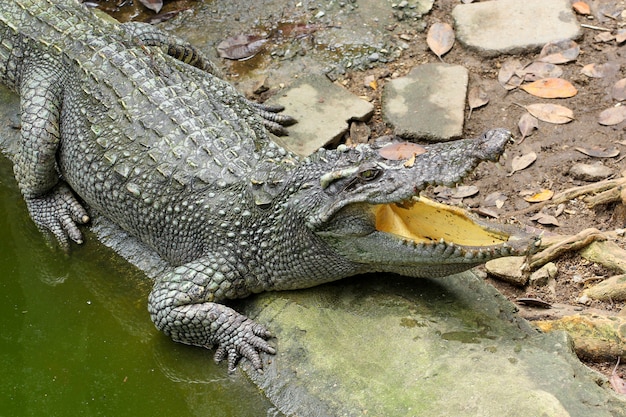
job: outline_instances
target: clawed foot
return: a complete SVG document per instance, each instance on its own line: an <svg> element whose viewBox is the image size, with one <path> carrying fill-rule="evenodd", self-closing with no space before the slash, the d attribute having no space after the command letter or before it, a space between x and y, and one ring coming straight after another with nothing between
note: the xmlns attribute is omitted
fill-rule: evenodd
<svg viewBox="0 0 626 417"><path fill-rule="evenodd" d="M58 241L62 248L67 249L69 246L68 238L79 244L83 243L82 235L77 225L87 223L89 219L87 212L77 200L67 185L63 184L59 184L47 194L43 196L34 198L27 197L25 200L31 217L40 230L52 233Z"/></svg>
<svg viewBox="0 0 626 417"><path fill-rule="evenodd" d="M282 114L277 114L284 110L284 107L279 105L272 105L262 104L254 102L249 102L261 117L264 125L270 132L278 136L288 136L288 131L285 127L297 123L296 119L288 115Z"/></svg>
<svg viewBox="0 0 626 417"><path fill-rule="evenodd" d="M236 368L238 361L243 357L249 360L252 365L257 371L261 371L263 367L260 352L264 352L270 354L275 354L275 350L265 339L270 338L271 334L265 327L238 313L230 325L219 338L226 340L222 342L218 342L218 346L214 358L217 363L227 359L229 372L233 372Z"/></svg>

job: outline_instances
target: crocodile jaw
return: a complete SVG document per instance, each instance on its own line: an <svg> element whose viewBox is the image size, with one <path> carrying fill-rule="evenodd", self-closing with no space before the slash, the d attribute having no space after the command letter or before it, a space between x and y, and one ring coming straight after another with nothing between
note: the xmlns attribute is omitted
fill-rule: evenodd
<svg viewBox="0 0 626 417"><path fill-rule="evenodd" d="M480 219L460 208L434 202L423 197L413 197L402 202L378 204L359 204L345 207L322 229L314 232L339 255L357 265L360 272L391 272L414 277L436 277L454 274L499 257L526 255L537 251L540 243L539 238L514 227Z"/></svg>
<svg viewBox="0 0 626 417"><path fill-rule="evenodd" d="M415 197L406 202L369 206L375 218L375 229L407 244L420 248L420 257L429 253L441 262L464 259L470 263L476 262L480 263L496 257L528 254L536 250L540 243L538 238L526 234L510 226L484 221L472 215L462 208L441 204L423 197Z"/></svg>

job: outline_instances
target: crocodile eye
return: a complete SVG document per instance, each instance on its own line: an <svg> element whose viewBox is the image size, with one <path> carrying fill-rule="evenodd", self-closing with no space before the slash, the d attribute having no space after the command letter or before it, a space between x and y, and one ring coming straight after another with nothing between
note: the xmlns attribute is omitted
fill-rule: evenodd
<svg viewBox="0 0 626 417"><path fill-rule="evenodd" d="M359 178L366 181L370 181L378 177L380 173L380 170L376 168L369 168L359 172L358 175Z"/></svg>

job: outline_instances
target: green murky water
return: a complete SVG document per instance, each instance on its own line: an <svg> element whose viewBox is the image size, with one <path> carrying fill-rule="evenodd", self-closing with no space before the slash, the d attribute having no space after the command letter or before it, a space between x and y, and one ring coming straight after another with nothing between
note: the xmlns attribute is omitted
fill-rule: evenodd
<svg viewBox="0 0 626 417"><path fill-rule="evenodd" d="M14 181L10 161L0 156L0 416L168 416L262 416L272 414L271 406L252 384L240 374L228 376L225 365L218 366L213 363L212 352L173 343L153 327L146 309L150 282L139 272L87 234L85 246L73 248L69 255L50 248L29 218ZM15 110L15 101L1 89L0 102L10 99L10 105L0 105L0 134L4 137L17 134L8 127L8 119Z"/></svg>

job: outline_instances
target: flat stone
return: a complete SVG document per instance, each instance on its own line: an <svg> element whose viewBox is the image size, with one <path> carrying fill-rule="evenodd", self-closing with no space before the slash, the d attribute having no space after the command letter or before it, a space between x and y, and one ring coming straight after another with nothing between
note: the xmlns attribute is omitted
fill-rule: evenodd
<svg viewBox="0 0 626 417"><path fill-rule="evenodd" d="M284 147L300 155L305 156L309 155L321 147L339 140L347 131L349 127L348 121L353 120L364 121L370 118L374 109L372 104L359 98L345 89L331 82L325 77L321 75L310 75L300 79L291 86L270 100L271 104L280 104L289 110L285 111L299 122L288 128L289 136L274 139Z"/></svg>
<svg viewBox="0 0 626 417"><path fill-rule="evenodd" d="M524 263L528 260L523 256L512 256L508 257L499 258L488 261L484 266L488 273L506 282L519 286L525 286L528 282L528 275L524 274L523 267Z"/></svg>
<svg viewBox="0 0 626 417"><path fill-rule="evenodd" d="M419 139L431 141L445 141L460 137L463 129L465 101L468 82L468 71L462 66L442 64L437 63L421 65L413 69L407 76L395 79L385 84L382 96L382 110L385 121L393 126L396 135L411 139Z"/></svg>
<svg viewBox="0 0 626 417"><path fill-rule="evenodd" d="M277 355L265 358L264 374L251 370L248 361L240 362L248 375L284 415L324 417L335 416L439 417L444 416L519 417L534 416L557 417L607 417L626 416L626 403L611 391L605 378L581 364L573 352L571 340L565 333L540 334L527 322L515 315L516 307L471 271L444 278L413 280L385 274L370 275L306 290L263 294L246 303L246 314L269 327L276 336Z"/></svg>
<svg viewBox="0 0 626 417"><path fill-rule="evenodd" d="M571 8L571 2L567 0L528 0L524 1L514 0L500 0L458 5L451 11L455 22L456 39L463 45L473 49L487 56L492 56L504 53L512 54L533 51L552 41L567 39L574 39L580 36L581 28Z"/></svg>
<svg viewBox="0 0 626 417"><path fill-rule="evenodd" d="M569 173L574 179L582 180L592 182L599 181L607 178L613 174L613 170L608 167L604 166L602 163L590 164L577 163L570 168Z"/></svg>

